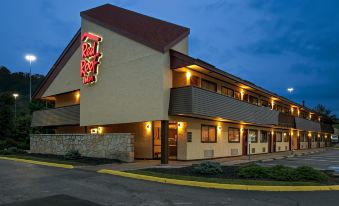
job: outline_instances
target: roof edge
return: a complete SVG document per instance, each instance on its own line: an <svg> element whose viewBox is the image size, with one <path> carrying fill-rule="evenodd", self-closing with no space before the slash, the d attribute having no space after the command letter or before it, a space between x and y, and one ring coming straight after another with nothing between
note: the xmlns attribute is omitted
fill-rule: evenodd
<svg viewBox="0 0 339 206"><path fill-rule="evenodd" d="M164 47L160 47L147 41L146 41L138 36L133 34L109 25L94 18L90 16L85 14L86 11L82 11L81 13L80 11L80 16L85 19L101 26L109 30L117 33L121 35L137 42L145 45L160 52L164 53L190 34L190 29L186 27L180 26L186 29L186 31L181 35L173 41ZM175 25L177 24L175 24L158 19L156 20L160 21ZM131 11L132 12L136 13L137 12ZM147 15L141 14L142 15L146 16ZM149 17L152 18L154 17Z"/></svg>
<svg viewBox="0 0 339 206"><path fill-rule="evenodd" d="M80 28L73 37L67 46L63 51L54 64L45 77L45 78L40 84L34 92L32 98L36 99L40 99L46 91L50 85L59 73L63 67L68 61L75 52L78 47L80 46L81 28Z"/></svg>
<svg viewBox="0 0 339 206"><path fill-rule="evenodd" d="M256 89L268 94L274 97L277 97L283 100L310 111L315 113L321 116L323 116L323 115L315 111L314 110L301 105L285 97L281 96L261 87L256 85L253 83L246 80L244 80L229 73L215 67L215 66L201 60L197 58L192 57L177 51L171 49L170 52L171 59L170 66L171 69L175 69L181 67L185 67L194 64L205 68L206 69L219 74L235 80L245 85L253 87ZM175 60L173 58L173 57L179 58L180 60L181 61Z"/></svg>

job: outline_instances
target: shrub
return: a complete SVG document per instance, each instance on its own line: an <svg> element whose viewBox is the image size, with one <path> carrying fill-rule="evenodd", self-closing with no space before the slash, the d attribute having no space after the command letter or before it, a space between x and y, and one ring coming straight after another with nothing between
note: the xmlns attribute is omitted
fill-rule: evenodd
<svg viewBox="0 0 339 206"><path fill-rule="evenodd" d="M8 147L10 148L5 148L5 149L0 151L1 156L2 155L6 155L19 154L23 154L27 153L25 150L19 149L16 147Z"/></svg>
<svg viewBox="0 0 339 206"><path fill-rule="evenodd" d="M223 171L220 165L220 163L212 162L206 161L208 162L203 162L193 167L193 172L198 174L207 175L214 175L221 174Z"/></svg>
<svg viewBox="0 0 339 206"><path fill-rule="evenodd" d="M285 166L281 165L277 165L269 168L267 168L267 173L269 177L270 178L275 180L284 181L293 181L298 180L298 177L296 173L295 169Z"/></svg>
<svg viewBox="0 0 339 206"><path fill-rule="evenodd" d="M328 176L324 173L320 171L316 170L311 167L305 166L301 166L303 167L298 167L296 170L297 176L299 180L305 180L303 181L308 180L315 181L324 181L328 179Z"/></svg>
<svg viewBox="0 0 339 206"><path fill-rule="evenodd" d="M247 178L261 179L268 178L267 170L268 169L254 164L250 164L252 165L245 166L240 168L238 174L240 177Z"/></svg>
<svg viewBox="0 0 339 206"><path fill-rule="evenodd" d="M80 155L79 151L75 150L70 150L72 151L68 151L64 156L64 159L69 160L76 160L81 158L81 153Z"/></svg>

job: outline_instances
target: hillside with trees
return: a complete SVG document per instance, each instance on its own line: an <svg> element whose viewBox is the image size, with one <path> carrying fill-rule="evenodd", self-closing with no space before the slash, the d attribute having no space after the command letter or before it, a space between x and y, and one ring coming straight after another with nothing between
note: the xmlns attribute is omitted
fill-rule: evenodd
<svg viewBox="0 0 339 206"><path fill-rule="evenodd" d="M30 127L32 111L44 108L46 104L39 100L34 100L30 103L29 92L29 73L17 72L12 72L7 68L3 66L0 66L0 138L0 150L7 147L16 147L24 149L29 149L29 133L33 131ZM32 77L32 91L34 91L43 80L45 76L38 74L34 74ZM16 100L17 110L17 115L15 118L15 100L13 94L15 93L19 95Z"/></svg>

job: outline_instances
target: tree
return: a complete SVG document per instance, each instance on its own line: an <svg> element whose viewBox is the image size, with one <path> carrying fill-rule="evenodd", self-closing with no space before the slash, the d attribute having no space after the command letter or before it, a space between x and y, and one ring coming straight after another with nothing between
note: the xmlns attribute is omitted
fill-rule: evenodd
<svg viewBox="0 0 339 206"><path fill-rule="evenodd" d="M337 122L338 120L337 116L334 113L333 115L331 110L326 108L324 105L320 104L318 104L315 108L314 106L314 110L322 115L323 115L328 118L333 122Z"/></svg>
<svg viewBox="0 0 339 206"><path fill-rule="evenodd" d="M4 140L4 139L9 137L11 135L11 131L13 116L13 112L12 112L14 104L14 99L11 94L12 93L6 92L2 93L0 93L0 139Z"/></svg>

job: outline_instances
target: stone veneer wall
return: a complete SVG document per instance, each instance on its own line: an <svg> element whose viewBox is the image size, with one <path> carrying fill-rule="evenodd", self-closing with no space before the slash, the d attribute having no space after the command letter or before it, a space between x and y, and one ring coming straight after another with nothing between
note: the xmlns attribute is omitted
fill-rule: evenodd
<svg viewBox="0 0 339 206"><path fill-rule="evenodd" d="M134 162L134 135L130 133L113 133L111 134L30 134L30 152L33 153L48 154L63 155L69 151L73 150L77 150L82 156L100 158L115 159L120 160L126 162Z"/></svg>

